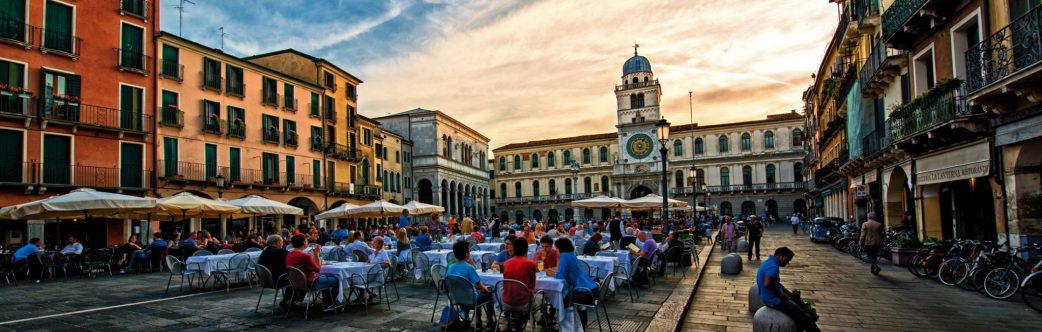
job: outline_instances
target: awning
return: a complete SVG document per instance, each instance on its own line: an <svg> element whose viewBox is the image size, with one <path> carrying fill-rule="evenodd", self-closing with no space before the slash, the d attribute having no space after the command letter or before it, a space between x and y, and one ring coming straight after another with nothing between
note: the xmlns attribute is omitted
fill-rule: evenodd
<svg viewBox="0 0 1042 332"><path fill-rule="evenodd" d="M997 127L995 137L995 146L1001 146L1016 143L1038 137L1042 137L1042 115L1036 115L1031 117Z"/></svg>
<svg viewBox="0 0 1042 332"><path fill-rule="evenodd" d="M987 141L983 140L978 142L965 145L921 158L916 160L917 166L917 184L922 185L966 179L977 177L986 176L990 173L990 149Z"/></svg>

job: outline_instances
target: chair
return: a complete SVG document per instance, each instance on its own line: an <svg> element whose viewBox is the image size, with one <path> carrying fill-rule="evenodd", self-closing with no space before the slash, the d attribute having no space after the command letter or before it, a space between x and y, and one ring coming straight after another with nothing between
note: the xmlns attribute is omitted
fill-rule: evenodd
<svg viewBox="0 0 1042 332"><path fill-rule="evenodd" d="M486 254L481 255L479 259L479 264L490 269L495 259L496 254L492 253L484 253Z"/></svg>
<svg viewBox="0 0 1042 332"><path fill-rule="evenodd" d="M337 244L331 241L327 241L324 245L324 246L333 247L331 246L336 246Z"/></svg>
<svg viewBox="0 0 1042 332"><path fill-rule="evenodd" d="M385 294L386 290L386 274L383 268L379 265L373 264L365 276L356 273L350 276L349 281L351 288L351 292L360 295L367 293L373 296L373 290L379 290L380 298L384 299L390 311L390 298ZM364 303L365 312L368 313L368 305L369 301L367 299Z"/></svg>
<svg viewBox="0 0 1042 332"><path fill-rule="evenodd" d="M198 249L200 250L196 250L191 256L209 256L213 255L213 253L205 249Z"/></svg>
<svg viewBox="0 0 1042 332"><path fill-rule="evenodd" d="M318 296L322 291L329 292L332 298L331 287L316 288L313 283L309 283L307 278L303 271L298 268L291 266L287 266L287 275L290 282L289 288L292 288L294 298L298 292L303 293L302 301L305 301L305 321L309 316L309 312L312 305L319 300ZM311 298L311 303L306 302L309 295ZM287 310L286 316L287 318L291 310Z"/></svg>
<svg viewBox="0 0 1042 332"><path fill-rule="evenodd" d="M43 280L43 277L46 272L49 277L53 278L55 274L55 268L54 257L49 255L44 252L38 252L31 255L27 258L27 267L31 266L34 264L39 267L39 273L36 279L38 282ZM32 270L31 268L27 268L27 278Z"/></svg>
<svg viewBox="0 0 1042 332"><path fill-rule="evenodd" d="M343 257L344 253L342 248L336 247L331 247L331 249L323 255L323 259L327 261L339 261L337 262L343 261Z"/></svg>
<svg viewBox="0 0 1042 332"><path fill-rule="evenodd" d="M179 292L183 290L183 285L185 277L188 277L189 285L189 289L192 290L192 278L198 275L201 275L201 271L197 270L188 270L185 264L173 255L169 255L165 257L165 264L170 274L168 280L168 284L164 296L168 293L170 285L174 276L181 276L181 281L179 287Z"/></svg>
<svg viewBox="0 0 1042 332"><path fill-rule="evenodd" d="M386 271L385 280L385 284L390 283L395 292L396 297L394 302L400 301L400 296L397 289L395 282L398 277L398 257L392 253L389 253L388 256L389 261L389 265Z"/></svg>
<svg viewBox="0 0 1042 332"><path fill-rule="evenodd" d="M457 308L461 314L462 320L469 326L471 321L468 313L470 309L481 310L481 306L490 302L491 298L480 301L474 284L465 278L458 276L447 276L444 280L446 291L450 306ZM494 322L495 317L489 317ZM499 326L493 322L494 326Z"/></svg>
<svg viewBox="0 0 1042 332"><path fill-rule="evenodd" d="M230 249L220 249L217 254L218 255L235 254L235 251Z"/></svg>
<svg viewBox="0 0 1042 332"><path fill-rule="evenodd" d="M417 251L410 254L413 262L412 272L415 276L415 272L419 271L421 275L420 280L422 280L424 284L431 279L432 275L432 268L429 259L426 254ZM444 266L442 266L442 270L444 270ZM437 286L437 282L435 285Z"/></svg>
<svg viewBox="0 0 1042 332"><path fill-rule="evenodd" d="M526 316L531 323L532 330L535 331L535 308L536 296L542 292L533 293L530 288L522 282L512 279L503 279L495 284L494 288L496 297L495 301L499 304L500 314L506 321L508 330L512 330L509 325L508 313L520 314ZM506 303L503 299L504 292L509 291L511 292L533 294L526 301L519 303ZM551 330L548 326L546 330Z"/></svg>
<svg viewBox="0 0 1042 332"><path fill-rule="evenodd" d="M633 294L636 293L638 299L640 297L639 292L636 287L635 280L636 275L640 269L640 264L641 257L636 257L632 259L632 260L628 271L622 271L625 273L621 274L613 273L613 279L619 281L626 282L628 286L630 298L632 304L634 301ZM620 283L616 283L617 287L619 287Z"/></svg>
<svg viewBox="0 0 1042 332"><path fill-rule="evenodd" d="M16 274L13 263L13 253L5 253L0 255L0 273L4 278L4 287L8 284L15 285L16 279L17 279Z"/></svg>
<svg viewBox="0 0 1042 332"><path fill-rule="evenodd" d="M674 263L673 275L675 276L677 270L682 270L682 276L686 276L686 270L688 269L682 267L683 256L683 252L684 248L678 247L673 247L667 249L665 256L665 264Z"/></svg>
<svg viewBox="0 0 1042 332"><path fill-rule="evenodd" d="M252 247L247 249L244 251L248 253L252 252L256 252L261 251L263 250L260 248Z"/></svg>
<svg viewBox="0 0 1042 332"><path fill-rule="evenodd" d="M446 269L444 265L439 264L435 264L429 268L429 272L432 277L437 293L435 302L431 317L431 322L435 321L434 320L434 316L438 309L438 303L444 286L443 282L445 277Z"/></svg>
<svg viewBox="0 0 1042 332"><path fill-rule="evenodd" d="M369 261L368 256L369 255L361 250L356 249L351 251L353 255L356 256L356 261L359 262L368 263Z"/></svg>
<svg viewBox="0 0 1042 332"><path fill-rule="evenodd" d="M650 263L647 267L648 268L641 270L646 274L647 278L653 286L656 282L657 276L659 270L665 271L663 265L666 264L665 257L662 251L656 249L652 254L652 259Z"/></svg>
<svg viewBox="0 0 1042 332"><path fill-rule="evenodd" d="M286 286L278 287L279 282L282 278L286 278L286 274L284 274L277 279L272 276L272 272L265 266L258 264L253 266L254 268L259 280L259 284L261 289L255 309L256 313L259 309L259 305L266 289L273 289L275 292L272 304L272 315L274 315L275 311L276 302L278 298L279 292L281 289L283 291L283 295L285 298L285 289L290 286Z"/></svg>
<svg viewBox="0 0 1042 332"><path fill-rule="evenodd" d="M83 268L87 273L90 278L94 278L96 271L106 270L111 277L112 275L112 271L110 262L112 257L111 251L99 250L97 251L93 251L85 255L84 256Z"/></svg>
<svg viewBox="0 0 1042 332"><path fill-rule="evenodd" d="M609 291L609 287L608 282L613 279L614 273L609 273L606 277L604 282L599 285L597 294L592 294L594 299L593 303L589 304L583 304L575 301L575 295L584 292L593 292L589 288L575 287L570 293L572 305L576 307L576 314L578 314L578 309L592 309L597 319L599 330L603 330L600 320L600 314L597 310L597 306L601 306L604 312L604 314L610 332L612 331L609 313L608 315L605 299L606 295Z"/></svg>
<svg viewBox="0 0 1042 332"><path fill-rule="evenodd" d="M211 276L214 280L214 286L216 287L217 283L222 281L226 286L226 292L230 291L231 278L232 274L237 275L238 280L242 281L244 275L249 272L250 262L253 260L246 254L240 253L231 257L226 264L222 267L219 266L216 270L211 272Z"/></svg>
<svg viewBox="0 0 1042 332"><path fill-rule="evenodd" d="M594 270L589 264L589 263L583 260L579 260L581 270L587 274L589 276L596 279L597 275Z"/></svg>

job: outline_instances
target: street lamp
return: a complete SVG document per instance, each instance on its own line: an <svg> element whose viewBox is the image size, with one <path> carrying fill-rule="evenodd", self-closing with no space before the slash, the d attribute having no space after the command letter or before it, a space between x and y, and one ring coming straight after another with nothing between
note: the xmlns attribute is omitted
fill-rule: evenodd
<svg viewBox="0 0 1042 332"><path fill-rule="evenodd" d="M578 174L580 170L580 164L576 161L573 160L571 164L571 171L573 175L572 190L573 200L578 199ZM572 207L573 215L573 220L577 219L577 212L574 207Z"/></svg>
<svg viewBox="0 0 1042 332"><path fill-rule="evenodd" d="M707 185L703 183L702 185L702 189L704 193L704 203L707 210L707 216L711 217L712 216L710 207L711 199L711 194L708 190L708 189Z"/></svg>
<svg viewBox="0 0 1042 332"><path fill-rule="evenodd" d="M699 185L697 175L697 168L693 165L689 170L689 180L691 184L692 192L691 194L693 211L692 209L692 219L694 220L697 215L697 194L699 189Z"/></svg>
<svg viewBox="0 0 1042 332"><path fill-rule="evenodd" d="M663 116L656 124L658 142L660 142L660 152L662 160L662 175L661 182L662 206L663 233L669 233L669 221L667 217L668 209L667 173L668 162L667 161L667 151L666 144L669 139L670 124Z"/></svg>
<svg viewBox="0 0 1042 332"><path fill-rule="evenodd" d="M225 179L222 174L218 174L216 178L216 181L218 198L221 199L223 194L223 190L225 183Z"/></svg>

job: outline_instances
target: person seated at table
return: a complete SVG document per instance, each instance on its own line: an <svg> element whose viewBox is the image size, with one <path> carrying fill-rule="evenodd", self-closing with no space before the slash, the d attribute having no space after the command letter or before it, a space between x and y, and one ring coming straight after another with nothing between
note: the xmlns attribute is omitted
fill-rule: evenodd
<svg viewBox="0 0 1042 332"><path fill-rule="evenodd" d="M521 237L525 239L530 243L536 243L537 241L535 235L532 231L530 226L524 226L523 231L522 229Z"/></svg>
<svg viewBox="0 0 1042 332"><path fill-rule="evenodd" d="M528 253L528 245L526 240L515 237L505 242L512 255L503 265L503 278L520 281L528 287L528 293L517 287L504 287L502 300L506 305L519 306L527 302L534 307L540 303L531 300L535 291L536 283L537 264L532 260L527 257ZM514 324L511 330L518 331L523 331L528 318L527 316L518 315L512 318L508 316L508 323L512 320Z"/></svg>
<svg viewBox="0 0 1042 332"><path fill-rule="evenodd" d="M512 248L515 239L519 239L516 235L512 234L508 234L504 239L504 245L505 249L497 254L493 263L493 269L497 270L501 270L504 263L511 258L515 251ZM525 246L526 254L527 256L527 241L525 241L524 246Z"/></svg>
<svg viewBox="0 0 1042 332"><path fill-rule="evenodd" d="M241 238L241 237L236 235L236 234L233 229L233 231L228 232L224 240L224 244L225 243L233 245L239 242Z"/></svg>
<svg viewBox="0 0 1042 332"><path fill-rule="evenodd" d="M83 245L77 242L76 235L70 234L68 237L68 244L64 246L60 253L68 259L71 256L77 256L82 254L83 249Z"/></svg>
<svg viewBox="0 0 1042 332"><path fill-rule="evenodd" d="M183 256L188 257L192 255L198 248L198 244L195 239L198 237L198 233L193 232L174 243L177 243L177 247Z"/></svg>
<svg viewBox="0 0 1042 332"><path fill-rule="evenodd" d="M657 245L653 238L650 237L648 231L638 231L637 234L638 239L641 244L640 250L634 253L636 255L640 257L640 266L647 269L651 267L651 263L653 259L653 256L657 250ZM647 274L639 273L637 275L637 284L642 285L648 282L646 275Z"/></svg>
<svg viewBox="0 0 1042 332"><path fill-rule="evenodd" d="M416 237L415 242L417 246L420 251L427 251L431 250L433 243L432 239L428 233L429 232L428 227L425 226L420 229L420 235Z"/></svg>
<svg viewBox="0 0 1042 332"><path fill-rule="evenodd" d="M683 242L678 239L678 235L676 231L671 231L667 237L666 247L663 251L667 251L672 248L677 247L681 248L683 251L684 246Z"/></svg>
<svg viewBox="0 0 1042 332"><path fill-rule="evenodd" d="M308 247L308 239L303 235L296 235L291 238L293 250L287 254L285 263L286 267L294 267L301 270L313 288L324 288L331 287L330 291L322 292L322 300L325 306L330 306L335 304L333 294L338 294L339 282L335 277L328 275L319 275L321 267L322 261L320 257L321 250L321 246L317 246L309 254L303 250ZM294 298L300 299L303 296L294 295Z"/></svg>
<svg viewBox="0 0 1042 332"><path fill-rule="evenodd" d="M396 246L397 250L397 254L400 258L404 252L408 252L410 249L410 245L407 228L402 227L397 230L395 237L397 241Z"/></svg>
<svg viewBox="0 0 1042 332"><path fill-rule="evenodd" d="M473 283L478 292L477 297L477 303L486 302L485 308L485 312L490 320L494 318L493 307L493 303L488 300L492 297L491 290L482 284L479 276L475 268L476 265L470 255L469 243L462 241L457 241L453 246L453 256L456 261L448 267L446 276L456 276L461 277ZM480 308L473 308L476 309L475 321L477 330L483 330L482 317Z"/></svg>
<svg viewBox="0 0 1042 332"><path fill-rule="evenodd" d="M636 244L638 240L638 237L634 235L636 231L632 227L627 227L625 233L619 241L619 250L628 250L627 247L631 244Z"/></svg>
<svg viewBox="0 0 1042 332"><path fill-rule="evenodd" d="M385 247L384 238L381 236L376 236L372 241L372 245L373 251L369 255L369 263L374 264L380 264L382 268L387 268L390 266L390 262L387 251L383 248Z"/></svg>
<svg viewBox="0 0 1042 332"><path fill-rule="evenodd" d="M602 240L602 236L600 232L596 232L585 242L582 248L582 255L589 256L596 256L600 249L600 241Z"/></svg>
<svg viewBox="0 0 1042 332"><path fill-rule="evenodd" d="M267 245L258 258L258 264L267 268L271 273L273 279L276 283L276 287L284 287L289 284L288 277L282 277L286 272L286 259L289 251L284 248L284 241L280 235L270 235L266 240ZM290 301L289 297L284 296L279 305L284 308L288 307Z"/></svg>
<svg viewBox="0 0 1042 332"><path fill-rule="evenodd" d="M540 240L540 250L535 253L535 260L537 263L541 262L543 266L543 271L545 271L547 275L555 275L558 266L560 254L558 250L554 248L553 241L549 236L543 236Z"/></svg>
<svg viewBox="0 0 1042 332"><path fill-rule="evenodd" d="M161 233L158 232L153 234L153 242L139 251L135 251L132 255L126 270L120 272L123 273L129 273L135 271L138 264L143 261L147 261L156 254L168 249L173 244L170 242L165 240Z"/></svg>
<svg viewBox="0 0 1042 332"><path fill-rule="evenodd" d="M477 230L474 230L474 231L470 233L471 238L473 238L476 244L477 243L483 243L485 242L485 238L483 234Z"/></svg>
<svg viewBox="0 0 1042 332"><path fill-rule="evenodd" d="M23 246L14 252L12 263L19 264L25 264L28 257L40 251L40 249L43 245L42 241L38 238L32 238L27 245Z"/></svg>
<svg viewBox="0 0 1042 332"><path fill-rule="evenodd" d="M371 255L373 252L373 248L370 248L366 243L362 241L362 232L356 232L352 234L352 242L345 247L346 252L353 253L357 250L367 255Z"/></svg>
<svg viewBox="0 0 1042 332"><path fill-rule="evenodd" d="M128 238L127 242L121 246L119 250L120 254L119 253L120 258L118 262L118 266L125 266L125 264L129 263L129 258L134 252L143 248L141 243L138 238L138 234L131 234Z"/></svg>
<svg viewBox="0 0 1042 332"><path fill-rule="evenodd" d="M558 279L564 280L569 287L574 288L582 288L589 289L589 292L583 291L576 293L574 299L570 294L571 289L565 289L564 294L565 299L573 299L578 303L589 305L593 303L598 286L586 272L582 270L579 260L574 253L575 249L573 244L570 240L562 238L553 243L560 254L558 270L555 276ZM585 310L578 311L583 328L587 322L587 314Z"/></svg>

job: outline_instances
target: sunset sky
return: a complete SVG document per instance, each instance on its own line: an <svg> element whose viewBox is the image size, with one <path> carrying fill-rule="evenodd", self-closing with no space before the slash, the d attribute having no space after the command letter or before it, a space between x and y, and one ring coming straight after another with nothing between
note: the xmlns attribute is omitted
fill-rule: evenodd
<svg viewBox="0 0 1042 332"><path fill-rule="evenodd" d="M514 142L615 131L613 86L620 83L622 63L633 54L633 43L640 43L640 54L648 58L663 87L662 113L674 124L689 123L688 91L693 91L694 121L703 125L764 118L768 114L800 109L802 92L810 83L837 22L837 7L825 0L582 1L526 1L376 0L372 1L196 0L185 8L183 36L217 48L220 44L219 26L226 28L225 51L241 57L291 47L332 61L365 81L359 88L361 114L375 117L420 107L441 110L492 138L491 148ZM178 33L177 0L163 1L162 30Z"/></svg>

